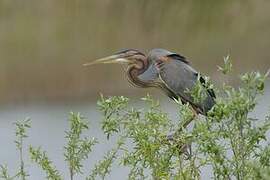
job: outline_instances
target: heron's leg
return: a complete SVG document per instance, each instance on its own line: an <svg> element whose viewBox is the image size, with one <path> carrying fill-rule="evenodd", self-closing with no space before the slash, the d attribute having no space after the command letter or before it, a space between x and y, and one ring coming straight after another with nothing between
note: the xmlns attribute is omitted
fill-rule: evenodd
<svg viewBox="0 0 270 180"><path fill-rule="evenodd" d="M193 108L192 109L192 113L193 113L192 117L184 122L183 123L181 127L177 131L172 134L167 136L167 141L172 144L173 143L177 143L177 146L179 150L179 151L180 154L184 154L188 157L186 158L190 158L192 154L190 153L192 152L191 148L191 144L186 144L182 142L177 141L178 138L177 137L181 136L182 131L187 128L187 127L198 115L197 111Z"/></svg>
<svg viewBox="0 0 270 180"><path fill-rule="evenodd" d="M180 132L184 129L182 128L187 128L187 127L198 115L197 111L193 108L191 108L191 109L193 113L192 117L184 122L181 129L180 128Z"/></svg>

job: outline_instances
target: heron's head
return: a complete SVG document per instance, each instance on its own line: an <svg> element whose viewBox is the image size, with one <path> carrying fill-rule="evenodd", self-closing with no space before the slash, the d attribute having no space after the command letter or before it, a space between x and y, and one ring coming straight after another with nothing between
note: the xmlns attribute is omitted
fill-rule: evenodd
<svg viewBox="0 0 270 180"><path fill-rule="evenodd" d="M110 56L104 58L98 59L88 63L84 64L84 66L87 66L95 64L110 64L114 63L121 64L132 64L136 63L136 60L141 58L145 58L145 55L141 52L135 49L124 49L126 50L122 50Z"/></svg>

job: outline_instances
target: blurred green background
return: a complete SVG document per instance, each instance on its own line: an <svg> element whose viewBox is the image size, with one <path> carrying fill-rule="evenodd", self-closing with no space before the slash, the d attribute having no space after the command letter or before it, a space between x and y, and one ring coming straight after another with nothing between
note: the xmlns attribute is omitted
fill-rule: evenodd
<svg viewBox="0 0 270 180"><path fill-rule="evenodd" d="M79 100L96 101L99 91L108 95L127 95L144 94L154 90L146 90L130 87L124 75L123 69L118 65L102 66L94 66L86 68L81 65L85 62L108 55L123 48L136 48L146 52L151 49L159 47L180 53L188 58L196 69L210 76L217 84L225 79L215 70L223 61L222 57L230 54L234 67L234 73L256 70L266 71L270 66L270 0L206 0L202 1L194 0L79 0L45 0L41 1L33 0L0 0L0 103L38 101L42 102L53 101Z"/></svg>

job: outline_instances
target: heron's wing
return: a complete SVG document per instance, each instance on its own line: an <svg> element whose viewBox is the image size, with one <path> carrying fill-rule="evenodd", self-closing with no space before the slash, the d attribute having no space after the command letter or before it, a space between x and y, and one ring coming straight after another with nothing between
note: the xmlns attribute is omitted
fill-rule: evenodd
<svg viewBox="0 0 270 180"><path fill-rule="evenodd" d="M163 83L176 94L181 97L190 102L192 101L191 96L184 92L186 92L186 91L194 86L194 82L196 82L196 77L195 72L194 72L184 63L176 61L173 61L169 62L164 62L160 65L159 66L159 76Z"/></svg>
<svg viewBox="0 0 270 180"><path fill-rule="evenodd" d="M174 53L167 55L167 57L177 60L181 61L187 64L189 64L189 62L185 57L175 53Z"/></svg>
<svg viewBox="0 0 270 180"><path fill-rule="evenodd" d="M190 93L187 92L187 90L192 90L197 82L198 74L190 65L185 62L177 60L176 60L172 58L171 59L164 62L164 60L159 66L159 76L160 78L166 86L183 100L183 102L188 102L192 105L195 106L200 109L204 112L210 110L214 103L213 97L214 93L211 91L207 93L207 98L200 104L195 104L192 97ZM205 82L203 78L199 81L202 83Z"/></svg>
<svg viewBox="0 0 270 180"><path fill-rule="evenodd" d="M208 89L210 88L206 87L206 84L204 83L206 83L204 78L201 76L200 76L199 80L202 85L203 85L203 87L207 88L207 91L210 96L214 98L216 98L216 97L215 93L213 89ZM197 75L198 77L198 74Z"/></svg>

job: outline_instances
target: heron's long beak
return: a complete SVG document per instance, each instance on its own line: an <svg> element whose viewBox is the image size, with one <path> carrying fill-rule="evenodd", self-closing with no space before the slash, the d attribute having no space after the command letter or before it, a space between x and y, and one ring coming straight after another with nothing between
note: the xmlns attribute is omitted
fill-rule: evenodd
<svg viewBox="0 0 270 180"><path fill-rule="evenodd" d="M96 64L101 64L101 63L105 64L110 63L128 63L129 61L128 59L124 57L120 54L116 54L118 55L114 55L99 59L93 61L88 63L83 64L83 66L88 66Z"/></svg>

